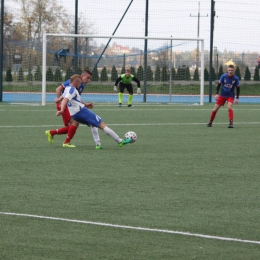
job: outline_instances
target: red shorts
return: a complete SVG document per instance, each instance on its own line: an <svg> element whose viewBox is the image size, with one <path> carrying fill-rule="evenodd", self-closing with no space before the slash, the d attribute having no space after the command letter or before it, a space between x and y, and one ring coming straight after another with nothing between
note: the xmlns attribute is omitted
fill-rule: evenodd
<svg viewBox="0 0 260 260"><path fill-rule="evenodd" d="M225 106L223 105L227 102L226 101L229 103L232 103L233 105L234 99L233 97L225 97L219 96L216 102L216 104L220 105L221 106Z"/></svg>
<svg viewBox="0 0 260 260"><path fill-rule="evenodd" d="M65 126L68 126L68 122L69 123L71 119L71 115L70 115L68 107L66 105L66 107L63 114L62 113L63 122ZM60 111L61 110L60 105L60 103L56 103L57 112L58 111Z"/></svg>

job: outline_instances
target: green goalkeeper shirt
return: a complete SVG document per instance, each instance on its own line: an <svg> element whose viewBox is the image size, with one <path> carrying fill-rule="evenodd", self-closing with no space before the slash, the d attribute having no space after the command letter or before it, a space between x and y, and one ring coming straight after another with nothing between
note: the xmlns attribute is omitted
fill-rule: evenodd
<svg viewBox="0 0 260 260"><path fill-rule="evenodd" d="M131 83L131 81L135 81L137 84L139 89L140 87L140 82L133 74L129 74L131 75L127 78L125 74L123 74L116 80L115 85L116 87L119 82L120 82L126 85L132 84Z"/></svg>

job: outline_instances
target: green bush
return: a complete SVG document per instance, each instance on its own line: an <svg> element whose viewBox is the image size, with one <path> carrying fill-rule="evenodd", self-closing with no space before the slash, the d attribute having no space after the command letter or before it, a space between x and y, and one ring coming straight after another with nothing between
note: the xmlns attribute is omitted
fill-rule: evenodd
<svg viewBox="0 0 260 260"><path fill-rule="evenodd" d="M209 81L209 73L206 67L204 70L204 79L205 81Z"/></svg>
<svg viewBox="0 0 260 260"><path fill-rule="evenodd" d="M137 70L137 78L141 81L145 80L144 79L144 70L142 66L143 65L140 65Z"/></svg>
<svg viewBox="0 0 260 260"><path fill-rule="evenodd" d="M66 71L65 80L71 79L70 78L73 74L73 73L70 67L68 67Z"/></svg>
<svg viewBox="0 0 260 260"><path fill-rule="evenodd" d="M246 68L244 76L244 80L249 80L247 81L251 80L251 74L247 65Z"/></svg>
<svg viewBox="0 0 260 260"><path fill-rule="evenodd" d="M108 81L108 77L106 67L104 66L101 71L101 81Z"/></svg>
<svg viewBox="0 0 260 260"><path fill-rule="evenodd" d="M92 81L99 81L99 77L97 67L94 67L93 71L92 72Z"/></svg>
<svg viewBox="0 0 260 260"><path fill-rule="evenodd" d="M155 75L155 81L160 81L160 75L161 73L159 65L156 66Z"/></svg>
<svg viewBox="0 0 260 260"><path fill-rule="evenodd" d="M240 69L237 65L235 72L235 74L239 79L240 80L241 80L241 76Z"/></svg>
<svg viewBox="0 0 260 260"><path fill-rule="evenodd" d="M60 69L57 67L55 71L54 77L54 81L57 82L61 82L62 80L62 75Z"/></svg>
<svg viewBox="0 0 260 260"><path fill-rule="evenodd" d="M20 82L24 82L24 74L23 69L21 66L18 73L18 81Z"/></svg>
<svg viewBox="0 0 260 260"><path fill-rule="evenodd" d="M49 67L46 73L46 81L54 81L54 76L51 68Z"/></svg>
<svg viewBox="0 0 260 260"><path fill-rule="evenodd" d="M35 81L42 81L42 72L39 65L38 67L37 65L37 67L36 71L34 75Z"/></svg>
<svg viewBox="0 0 260 260"><path fill-rule="evenodd" d="M115 66L113 64L111 74L111 81L114 82L117 80L118 76L118 74Z"/></svg>
<svg viewBox="0 0 260 260"><path fill-rule="evenodd" d="M193 80L195 81L199 81L199 74L197 66L194 72Z"/></svg>
<svg viewBox="0 0 260 260"><path fill-rule="evenodd" d="M121 74L125 74L125 67L122 67L121 72Z"/></svg>
<svg viewBox="0 0 260 260"><path fill-rule="evenodd" d="M148 65L147 70L147 81L153 81L153 72L150 65L149 67Z"/></svg>
<svg viewBox="0 0 260 260"><path fill-rule="evenodd" d="M184 79L185 80L190 81L191 79L190 74L190 70L188 65L185 69L184 74L185 72Z"/></svg>
<svg viewBox="0 0 260 260"><path fill-rule="evenodd" d="M131 66L130 68L131 74L134 74L132 75L136 76L136 72L135 67Z"/></svg>
<svg viewBox="0 0 260 260"><path fill-rule="evenodd" d="M164 65L161 72L161 81L167 81L168 79L167 67Z"/></svg>
<svg viewBox="0 0 260 260"><path fill-rule="evenodd" d="M27 81L33 81L33 78L32 69L30 65L28 69Z"/></svg>
<svg viewBox="0 0 260 260"><path fill-rule="evenodd" d="M259 75L259 69L257 65L255 68L254 77L254 81L259 81L260 80Z"/></svg>

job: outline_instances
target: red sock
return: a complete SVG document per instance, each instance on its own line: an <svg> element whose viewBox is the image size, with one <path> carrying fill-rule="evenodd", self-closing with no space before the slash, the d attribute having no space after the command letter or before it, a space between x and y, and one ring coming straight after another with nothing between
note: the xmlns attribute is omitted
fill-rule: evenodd
<svg viewBox="0 0 260 260"><path fill-rule="evenodd" d="M231 109L229 110L228 111L229 121L232 122L233 122L233 110Z"/></svg>
<svg viewBox="0 0 260 260"><path fill-rule="evenodd" d="M213 121L216 115L216 111L212 111L210 119L210 122L214 122Z"/></svg>
<svg viewBox="0 0 260 260"><path fill-rule="evenodd" d="M65 126L65 127L59 129L51 130L50 133L52 135L57 135L55 134L59 135L66 134L68 133L69 126Z"/></svg>
<svg viewBox="0 0 260 260"><path fill-rule="evenodd" d="M70 141L74 136L76 132L77 128L76 126L72 125L70 125L68 130L68 134L64 143L70 143Z"/></svg>

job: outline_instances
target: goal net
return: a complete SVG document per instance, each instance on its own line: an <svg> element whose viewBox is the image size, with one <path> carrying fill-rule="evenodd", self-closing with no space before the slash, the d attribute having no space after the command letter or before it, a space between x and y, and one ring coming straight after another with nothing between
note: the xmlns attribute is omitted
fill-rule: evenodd
<svg viewBox="0 0 260 260"><path fill-rule="evenodd" d="M89 35L55 34L46 33L43 37L30 44L31 49L27 46L20 49L23 55L22 60L22 65L12 73L15 78L9 85L9 102L20 103L39 103L43 105L54 101L56 88L74 74L80 74L83 70L88 69L93 73L91 82L86 87L82 96L83 100L87 102L104 103L118 103L118 93L114 91L114 85L117 78L128 68L140 81L142 94L136 94L137 86L132 80L134 91L133 103L186 103L203 105L204 101L204 39L183 39L147 37L132 37ZM123 103L127 103L127 95L123 95Z"/></svg>

